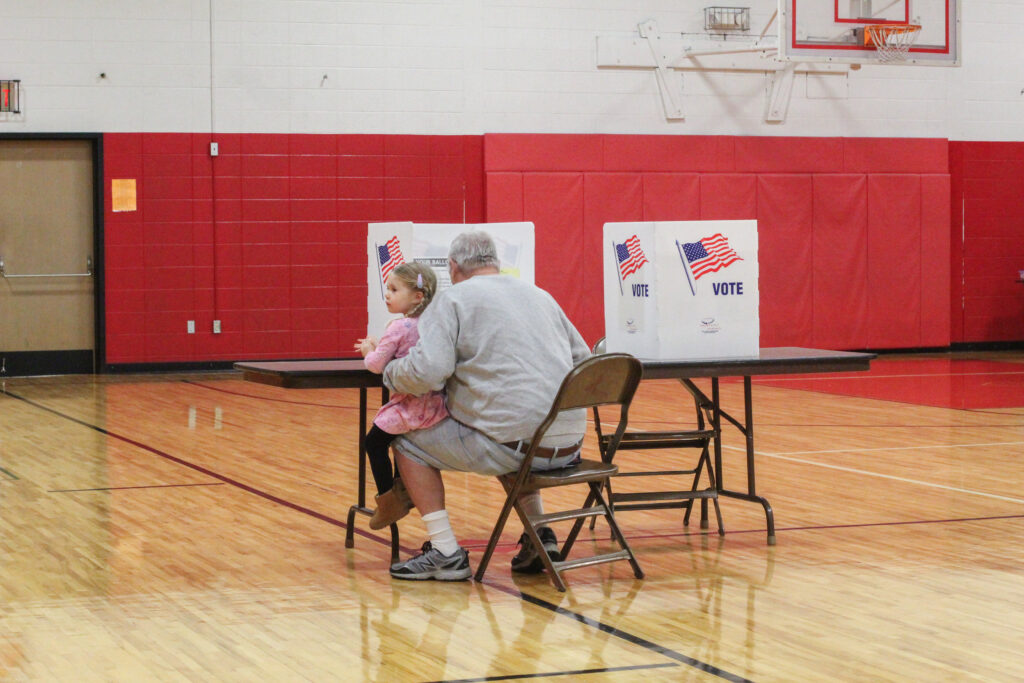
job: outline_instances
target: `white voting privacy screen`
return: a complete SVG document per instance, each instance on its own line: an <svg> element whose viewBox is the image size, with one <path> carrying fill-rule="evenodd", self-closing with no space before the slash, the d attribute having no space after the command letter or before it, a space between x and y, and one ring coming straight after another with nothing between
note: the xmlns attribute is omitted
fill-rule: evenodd
<svg viewBox="0 0 1024 683"><path fill-rule="evenodd" d="M471 230L488 232L495 241L502 272L534 283L534 225L528 222L476 224L432 224L405 222L369 223L367 246L368 263L367 270L368 296L367 303L369 336L380 337L388 322L396 317L387 311L384 296L386 278L395 267L404 262L420 262L430 266L438 278L438 292L451 285L447 265L447 258L451 241L459 234Z"/></svg>
<svg viewBox="0 0 1024 683"><path fill-rule="evenodd" d="M756 220L736 221L689 221L610 223L604 225L604 295L606 350L610 352L626 352L646 359L703 359L756 357L759 353L758 241Z"/></svg>

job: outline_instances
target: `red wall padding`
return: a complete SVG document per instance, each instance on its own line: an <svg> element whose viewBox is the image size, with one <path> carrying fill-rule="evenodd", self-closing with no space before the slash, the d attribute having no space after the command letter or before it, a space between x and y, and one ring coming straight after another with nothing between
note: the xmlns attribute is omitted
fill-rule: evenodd
<svg viewBox="0 0 1024 683"><path fill-rule="evenodd" d="M948 175L925 175L921 176L921 280L923 284L935 282L950 283L950 288L944 291L935 286L921 286L921 346L944 346L957 339L951 325L950 292L953 285L950 256L952 248L950 210L951 179Z"/></svg>
<svg viewBox="0 0 1024 683"><path fill-rule="evenodd" d="M813 225L813 176L806 174L793 175L765 174L758 177L759 262L772 269L775 277L759 277L760 300L761 342L763 346L813 346L813 249L812 245Z"/></svg>
<svg viewBox="0 0 1024 683"><path fill-rule="evenodd" d="M756 219L757 213L757 176L753 174L707 174L701 176L700 191L700 220L725 220Z"/></svg>
<svg viewBox="0 0 1024 683"><path fill-rule="evenodd" d="M700 174L644 173L643 178L643 220L652 221L687 220L700 220L701 178Z"/></svg>
<svg viewBox="0 0 1024 683"><path fill-rule="evenodd" d="M272 135L145 134L104 135L106 364L115 364L247 359L353 356L352 343L366 332L366 224L374 221L481 222L484 193L482 138L478 136ZM109 181L116 178L136 178L139 198L137 212L112 212ZM209 142L219 143L219 157L209 157ZM186 333L186 320L195 320L196 334ZM222 334L211 333L214 319L221 320Z"/></svg>
<svg viewBox="0 0 1024 683"><path fill-rule="evenodd" d="M868 346L872 348L886 348L899 347L908 339L919 339L921 334L922 246L921 217L922 210L920 176L876 174L868 176L867 197L868 221Z"/></svg>
<svg viewBox="0 0 1024 683"><path fill-rule="evenodd" d="M583 175L577 174L536 173L526 176L523 181L523 216L533 216L535 225L535 266L538 273L545 273L545 289L561 302L567 314L575 321L581 321L585 314L586 299L579 296L584 260L582 245L583 231Z"/></svg>
<svg viewBox="0 0 1024 683"><path fill-rule="evenodd" d="M954 236L962 236L962 243L952 242L953 289L951 311L955 342L1015 341L1024 339L1024 285L1017 282L1018 272L1024 268L1024 167L1024 143L970 142L954 142L949 145L954 182L950 202Z"/></svg>
<svg viewBox="0 0 1024 683"><path fill-rule="evenodd" d="M867 183L864 175L821 174L814 177L812 203L813 225L812 232L813 324L812 345L819 348L867 348L869 344L868 323L868 267ZM774 277L767 263L762 278Z"/></svg>
<svg viewBox="0 0 1024 683"><path fill-rule="evenodd" d="M583 263L577 277L567 280L558 260L538 263L537 282L556 295L590 343L603 334L601 236L605 221L753 219L759 220L761 345L800 345L833 348L882 348L944 346L951 342L948 310L950 241L948 205L949 181L948 142L931 139L760 138L711 136L543 135L485 135L484 150L488 220L531 219L536 225L539 245L553 241L550 230L582 246ZM556 203L551 196L561 178L583 179L581 218L575 219L576 190ZM548 216L544 207L555 203L557 209Z"/></svg>
<svg viewBox="0 0 1024 683"><path fill-rule="evenodd" d="M1024 286L1012 282L1024 262L1024 240L1019 239L1024 185L1024 145L1015 143L949 143L945 140L621 135L507 135L463 136L142 134L104 135L106 363L113 364L352 355L351 341L365 332L365 232L368 221L468 222L530 220L537 226L537 283L553 293L591 343L603 333L601 226L609 221L757 218L760 231L762 345L829 345L836 348L947 346L950 342L1024 339ZM137 212L111 212L110 179L136 178L140 198ZM207 154L211 138L221 145L218 158ZM222 320L223 334L211 334L213 319ZM187 335L185 320L196 320L197 333Z"/></svg>

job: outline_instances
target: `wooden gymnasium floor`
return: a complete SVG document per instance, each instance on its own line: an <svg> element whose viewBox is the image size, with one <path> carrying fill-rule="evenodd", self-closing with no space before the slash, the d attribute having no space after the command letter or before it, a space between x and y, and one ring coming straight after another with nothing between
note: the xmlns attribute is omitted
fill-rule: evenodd
<svg viewBox="0 0 1024 683"><path fill-rule="evenodd" d="M75 681L578 680L929 681L1024 680L1024 353L884 357L864 376L754 378L760 489L777 512L778 545L767 547L760 506L724 500L725 538L683 526L679 512L630 512L619 516L648 577L636 582L625 562L569 572L570 592L558 594L543 577L513 577L507 568L520 528L512 521L484 583L408 583L389 579L387 540L361 526L354 550L343 547L345 509L354 499L357 392L350 390L284 390L242 382L232 374L6 379L0 387L0 679ZM461 540L478 559L501 498L496 481L471 475L448 475L449 509ZM633 408L633 425L652 427L670 422L681 389L674 382L646 382ZM727 484L744 481L739 434L728 432L725 452ZM423 542L423 527L414 514L401 524L405 552ZM723 384L724 405L739 409L741 384ZM622 465L641 457L678 461L681 454L623 454ZM606 528L600 523L594 537L586 543L605 543Z"/></svg>

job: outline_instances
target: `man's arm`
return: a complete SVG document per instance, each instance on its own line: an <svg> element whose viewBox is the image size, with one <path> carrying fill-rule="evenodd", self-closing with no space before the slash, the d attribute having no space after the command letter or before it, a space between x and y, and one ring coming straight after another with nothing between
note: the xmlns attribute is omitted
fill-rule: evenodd
<svg viewBox="0 0 1024 683"><path fill-rule="evenodd" d="M572 323L562 311L562 320L569 340L573 363L574 365L578 364L591 356L591 351L578 331Z"/></svg>
<svg viewBox="0 0 1024 683"><path fill-rule="evenodd" d="M459 322L455 306L447 297L440 296L430 304L420 319L418 328L420 339L405 357L393 360L384 368L383 381L390 390L418 396L443 389L446 381L455 371L456 345Z"/></svg>

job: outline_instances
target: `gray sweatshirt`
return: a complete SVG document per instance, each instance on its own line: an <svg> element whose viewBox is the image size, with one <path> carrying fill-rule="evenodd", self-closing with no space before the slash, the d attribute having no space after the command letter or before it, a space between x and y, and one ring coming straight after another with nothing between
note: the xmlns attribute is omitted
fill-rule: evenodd
<svg viewBox="0 0 1024 683"><path fill-rule="evenodd" d="M447 409L453 418L490 436L499 443L529 440L547 413L565 375L576 364L591 355L583 339L556 302L546 291L516 278L499 275L476 275L441 292L422 314L419 323L420 342L405 357L391 361L383 372L384 382L391 390L416 395L445 388ZM580 440L585 432L586 416L583 409L565 412L549 429L542 446L565 446Z"/></svg>

